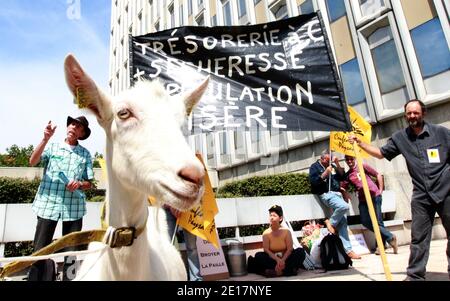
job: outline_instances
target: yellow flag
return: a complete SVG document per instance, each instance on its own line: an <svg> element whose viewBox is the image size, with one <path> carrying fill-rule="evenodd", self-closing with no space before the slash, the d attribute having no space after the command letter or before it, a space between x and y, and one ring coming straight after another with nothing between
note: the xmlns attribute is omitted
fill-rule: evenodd
<svg viewBox="0 0 450 301"><path fill-rule="evenodd" d="M352 133L358 137L362 141L366 143L370 144L371 140L371 125L350 106L348 106L348 109L352 126ZM348 132L336 132L332 131L330 134L330 149L334 151L348 155L355 156L354 150L352 145L348 141ZM367 158L370 156L360 148L359 150L361 157Z"/></svg>
<svg viewBox="0 0 450 301"><path fill-rule="evenodd" d="M219 242L214 219L215 215L218 213L218 209L211 183L205 168L205 176L204 181L205 191L203 196L199 205L186 212L183 212L176 222L186 230L199 237L210 242L217 249L219 249ZM205 167L205 166L200 154L196 155Z"/></svg>

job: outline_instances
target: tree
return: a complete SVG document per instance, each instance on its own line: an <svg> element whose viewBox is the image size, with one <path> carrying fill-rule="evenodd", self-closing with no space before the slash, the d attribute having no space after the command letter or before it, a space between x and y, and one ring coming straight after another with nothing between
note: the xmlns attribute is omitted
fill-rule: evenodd
<svg viewBox="0 0 450 301"><path fill-rule="evenodd" d="M103 159L103 154L101 154L97 152L96 152L94 156L93 165L94 168L99 168L101 167L99 161L99 159Z"/></svg>
<svg viewBox="0 0 450 301"><path fill-rule="evenodd" d="M33 144L26 147L20 147L15 144L14 143L11 147L6 149L6 154L0 154L0 166L15 167L25 167L29 166L29 159L34 150Z"/></svg>

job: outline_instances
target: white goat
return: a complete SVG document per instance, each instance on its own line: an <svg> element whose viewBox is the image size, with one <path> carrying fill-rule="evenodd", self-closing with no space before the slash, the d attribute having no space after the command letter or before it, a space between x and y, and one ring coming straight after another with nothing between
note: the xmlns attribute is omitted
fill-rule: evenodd
<svg viewBox="0 0 450 301"><path fill-rule="evenodd" d="M145 231L135 239L132 245L115 248L108 247L100 253L87 255L78 273L76 280L187 280L185 268L179 252L171 245L167 233L160 233L166 226L159 227L157 218L148 211L147 196L151 195L161 202L183 211L192 207L200 200L204 190L203 183L204 171L203 167L186 142L181 130L186 115L200 98L206 89L208 80L204 81L199 87L182 99L178 97L170 97L160 82L140 81L131 89L114 98L104 94L84 71L72 55L68 55L65 60L65 71L66 81L74 96L81 93L81 99L94 114L106 133L106 161L108 178L106 216L108 225L116 228L125 227L143 228L148 221ZM95 247L95 243L91 243L90 248Z"/></svg>

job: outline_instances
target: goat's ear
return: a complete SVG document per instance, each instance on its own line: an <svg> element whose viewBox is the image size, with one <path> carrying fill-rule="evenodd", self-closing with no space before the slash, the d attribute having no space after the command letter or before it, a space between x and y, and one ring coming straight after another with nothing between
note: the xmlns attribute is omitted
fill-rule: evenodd
<svg viewBox="0 0 450 301"><path fill-rule="evenodd" d="M208 85L209 79L209 75L197 88L189 93L184 97L184 101L186 109L186 115L189 116L192 111L194 106L195 106L202 96L204 92L205 92Z"/></svg>
<svg viewBox="0 0 450 301"><path fill-rule="evenodd" d="M65 59L64 65L66 82L70 90L75 98L76 102L80 108L87 108L95 114L100 123L107 121L112 117L112 113L111 104L109 100L99 89L95 83L84 71L78 62L72 54L68 54Z"/></svg>

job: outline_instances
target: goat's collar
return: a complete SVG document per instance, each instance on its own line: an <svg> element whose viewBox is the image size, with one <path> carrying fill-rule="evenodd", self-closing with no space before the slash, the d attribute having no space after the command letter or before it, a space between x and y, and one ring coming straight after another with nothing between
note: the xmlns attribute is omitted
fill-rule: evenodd
<svg viewBox="0 0 450 301"><path fill-rule="evenodd" d="M126 246L131 246L137 237L144 232L147 223L148 215L146 215L145 221L143 225L139 228L133 227L124 227L116 228L109 226L106 232L104 237L103 242L108 245L112 248L116 248Z"/></svg>

